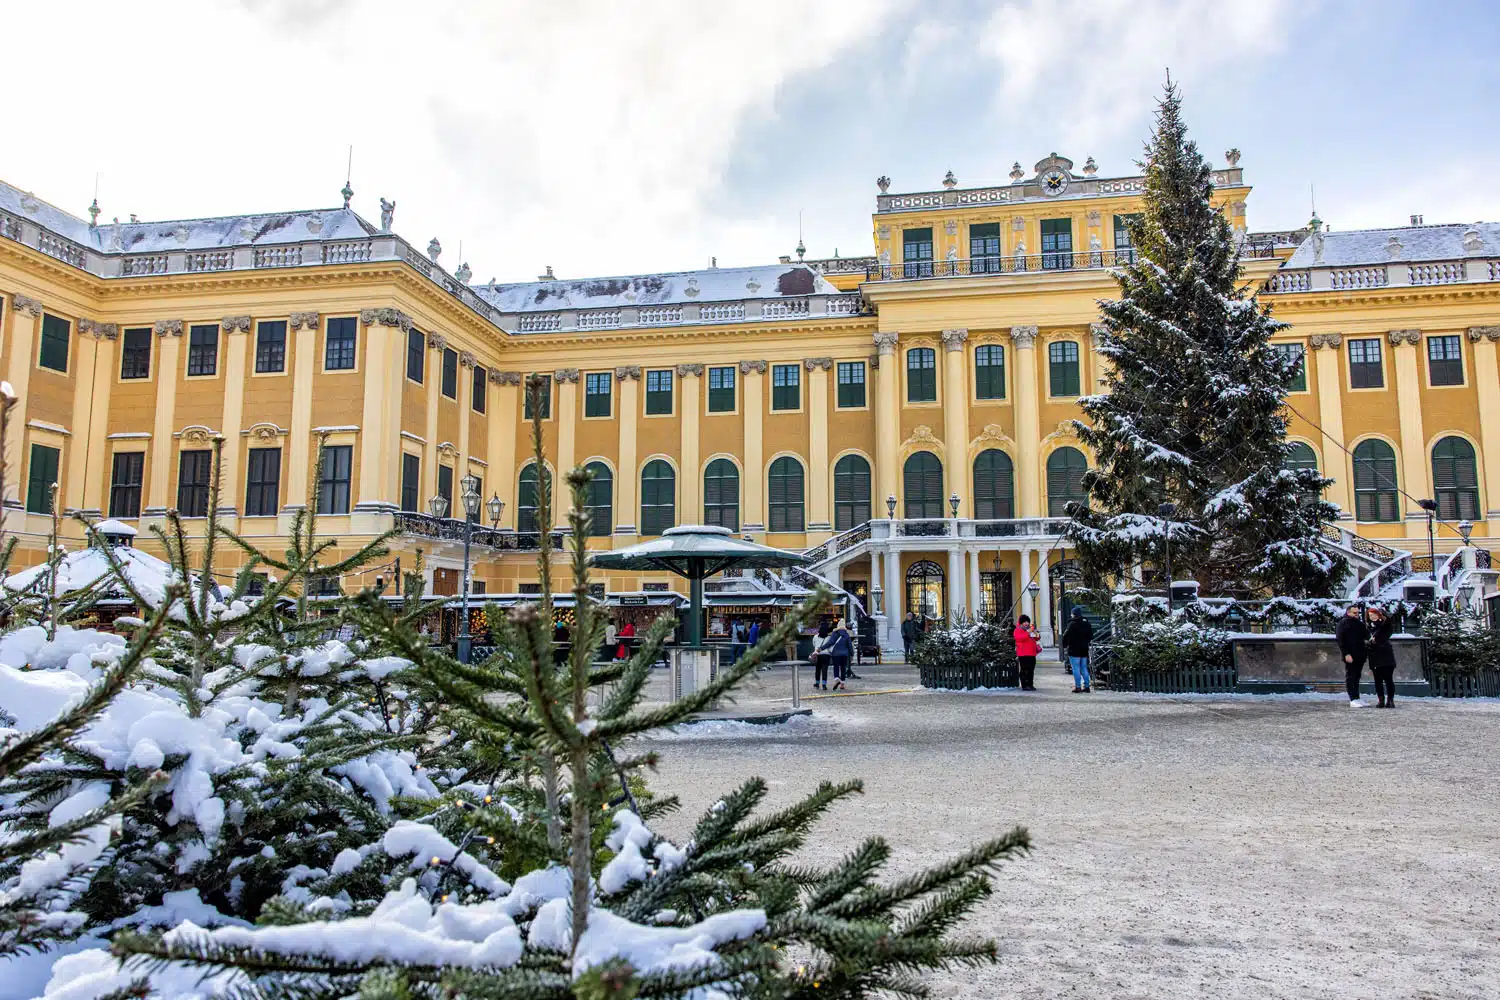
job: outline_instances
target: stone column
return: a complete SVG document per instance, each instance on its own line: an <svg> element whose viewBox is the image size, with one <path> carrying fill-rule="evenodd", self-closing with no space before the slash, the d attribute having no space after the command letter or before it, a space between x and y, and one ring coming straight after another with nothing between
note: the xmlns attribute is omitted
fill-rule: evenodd
<svg viewBox="0 0 1500 1000"><path fill-rule="evenodd" d="M769 364L764 360L742 360L739 364L744 383L742 407L744 451L744 470L741 478L743 507L741 512L742 528L747 533L763 533L766 525L760 519L765 515L764 486L765 475L763 431L765 407L764 396L764 376Z"/></svg>
<svg viewBox="0 0 1500 1000"><path fill-rule="evenodd" d="M1344 442L1340 364L1342 335L1335 333L1310 335L1309 343L1317 384L1319 408L1318 419L1322 429L1322 473L1335 481L1325 492L1326 499L1340 507L1346 517L1353 517L1352 487L1351 483L1352 469L1350 458L1343 450Z"/></svg>
<svg viewBox="0 0 1500 1000"><path fill-rule="evenodd" d="M901 558L899 550L895 548L893 540L892 546L885 551L884 558L886 612L889 630L889 648L900 651L903 647L900 630L906 611L906 603L902 580Z"/></svg>
<svg viewBox="0 0 1500 1000"><path fill-rule="evenodd" d="M427 380L425 423L423 435L425 439L422 462L422 487L419 505L423 512L427 511L427 501L437 493L438 437L438 416L441 393L441 377L443 355L448 345L445 337L437 333L429 333L427 345L433 359L428 362L428 370L434 372L437 377ZM452 502L457 503L457 485L455 481ZM451 505L449 515L454 516Z"/></svg>
<svg viewBox="0 0 1500 1000"><path fill-rule="evenodd" d="M642 370L640 366L623 366L615 368L615 376L619 391L619 431L616 486L617 497L615 535L637 535L639 471L637 457L637 425L640 418L638 398L639 382Z"/></svg>
<svg viewBox="0 0 1500 1000"><path fill-rule="evenodd" d="M552 375L557 388L557 410L554 416L557 421L557 474L559 478L555 486L554 520L556 527L567 529L567 517L572 505L571 494L564 477L577 465L576 440L578 417L578 385L581 371L576 368L556 369Z"/></svg>
<svg viewBox="0 0 1500 1000"><path fill-rule="evenodd" d="M251 315L223 317L220 329L227 342L224 378L224 401L220 429L224 437L221 455L221 483L218 514L225 517L235 517L242 491L241 471L243 450L241 436L244 414L244 402Z"/></svg>
<svg viewBox="0 0 1500 1000"><path fill-rule="evenodd" d="M898 449L900 438L900 418L896 353L899 334L895 332L877 332L873 337L878 352L872 359L872 368L880 370L876 380L875 412L876 430L876 466L874 474L876 494L872 499L872 509L883 510L888 496L899 495L899 470Z"/></svg>
<svg viewBox="0 0 1500 1000"><path fill-rule="evenodd" d="M700 441L702 414L701 394L704 365L699 362L676 365L676 375L681 387L680 438L680 473L679 494L681 499L678 519L680 523L701 523L703 519L701 496L702 483Z"/></svg>
<svg viewBox="0 0 1500 1000"><path fill-rule="evenodd" d="M1034 623L1036 618L1034 604L1031 593L1027 586L1031 578L1031 563L1032 549L1023 547L1020 551L1020 567L1016 585L1020 589L1021 607L1022 614L1031 616Z"/></svg>
<svg viewBox="0 0 1500 1000"><path fill-rule="evenodd" d="M359 483L353 510L357 513L387 513L398 509L400 500L400 426L404 349L412 318L394 308L364 309L359 317L364 331L363 397L359 441Z"/></svg>
<svg viewBox="0 0 1500 1000"><path fill-rule="evenodd" d="M829 446L829 418L831 414L829 399L830 373L833 367L833 359L826 357L805 359L804 366L809 375L808 415L809 425L809 514L807 530L810 535L809 544L815 544L825 539L831 530Z"/></svg>
<svg viewBox="0 0 1500 1000"><path fill-rule="evenodd" d="M1388 340L1393 349L1401 450L1401 488L1418 499L1431 497L1430 467L1427 458L1421 406L1421 380L1418 348L1422 341L1422 331L1414 329L1388 331ZM1405 511L1408 518L1425 520L1426 513L1417 508ZM1403 507L1411 503L1402 498Z"/></svg>
<svg viewBox="0 0 1500 1000"><path fill-rule="evenodd" d="M320 325L320 315L316 312L291 313L289 326L293 333L293 401L285 468L287 485L282 511L284 517L278 528L284 534L290 530L290 516L306 506L309 494L309 480L312 451L311 426L313 383L316 360L316 335Z"/></svg>
<svg viewBox="0 0 1500 1000"><path fill-rule="evenodd" d="M1039 563L1037 582L1040 588L1036 601L1037 607L1036 622L1042 645L1052 645L1054 641L1051 609L1050 572L1050 552L1041 549L1038 553Z"/></svg>
<svg viewBox="0 0 1500 1000"><path fill-rule="evenodd" d="M66 449L66 466L58 470L64 488L59 497L63 510L82 510L87 506L85 495L90 471L98 469L101 463L96 454L90 462L89 446L92 438L90 431L94 415L93 391L97 376L99 347L103 328L114 330L113 324L99 324L81 317L75 325L77 346L74 350L69 373L74 385L69 431L73 434Z"/></svg>
<svg viewBox="0 0 1500 1000"><path fill-rule="evenodd" d="M8 417L6 439L3 443L6 464L4 505L19 508L24 507L24 489L22 478L25 474L27 458L23 453L28 409L28 388L44 306L39 300L18 294L12 296L12 308L8 319L10 351L6 376L18 400Z"/></svg>
<svg viewBox="0 0 1500 1000"><path fill-rule="evenodd" d="M980 575L980 558L981 554L978 550L970 549L968 553L968 584L967 588L968 610L970 616L977 618L982 610L982 589Z"/></svg>
<svg viewBox="0 0 1500 1000"><path fill-rule="evenodd" d="M944 422L944 447L948 467L948 478L951 490L961 497L960 513L966 509L972 517L974 509L968 463L969 421L968 391L965 358L968 333L967 329L948 329L941 332L945 353L945 366L943 394Z"/></svg>
<svg viewBox="0 0 1500 1000"><path fill-rule="evenodd" d="M520 394L521 376L519 372L491 370L488 375L491 391L488 416L488 457L490 488L505 504L509 520L502 516L502 524L512 523L516 515L514 492L517 480L516 459L516 425L520 412Z"/></svg>
<svg viewBox="0 0 1500 1000"><path fill-rule="evenodd" d="M964 561L964 552L958 545L954 544L947 549L948 605L944 610L947 620L951 622L966 608Z"/></svg>
<svg viewBox="0 0 1500 1000"><path fill-rule="evenodd" d="M103 516L107 502L107 491L112 470L108 454L107 432L111 394L116 372L116 346L119 328L113 323L93 323L91 331L95 339L93 375L88 410L89 417L86 431L75 429L76 439L85 441L88 467L83 477L85 481L82 506L85 511ZM80 328L85 326L81 319Z"/></svg>
<svg viewBox="0 0 1500 1000"><path fill-rule="evenodd" d="M1500 326L1471 327L1467 332L1472 346L1478 403L1484 491L1483 499L1487 508L1485 516L1491 519L1500 517L1500 369L1497 365L1497 343L1500 339Z"/></svg>
<svg viewBox="0 0 1500 1000"><path fill-rule="evenodd" d="M1037 364L1034 347L1039 328L1032 326L1012 326L1011 335L1015 368L1015 420L1017 453L1016 482L1019 513L1021 517L1031 518L1043 516L1040 465L1039 405L1037 383Z"/></svg>
<svg viewBox="0 0 1500 1000"><path fill-rule="evenodd" d="M154 323L154 331L160 342L155 375L156 394L150 458L149 488L142 512L144 517L163 516L168 508L176 507L176 501L169 491L173 471L172 466L175 399L180 369L179 361L184 327L182 320L165 320ZM298 397L294 394L294 427Z"/></svg>

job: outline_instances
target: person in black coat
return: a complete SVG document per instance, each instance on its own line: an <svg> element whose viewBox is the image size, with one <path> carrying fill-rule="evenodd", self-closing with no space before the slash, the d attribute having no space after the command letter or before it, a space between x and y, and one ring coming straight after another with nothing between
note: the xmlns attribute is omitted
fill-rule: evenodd
<svg viewBox="0 0 1500 1000"><path fill-rule="evenodd" d="M1394 622L1382 609L1371 609L1373 621L1370 631L1368 661L1374 677L1374 682L1380 708L1394 708L1394 674L1396 663L1391 637L1394 630Z"/></svg>
<svg viewBox="0 0 1500 1000"><path fill-rule="evenodd" d="M1091 679L1088 663L1090 647L1093 636L1093 629L1080 608L1072 608L1071 619L1062 636L1062 641L1075 683L1074 693L1091 692Z"/></svg>
<svg viewBox="0 0 1500 1000"><path fill-rule="evenodd" d="M1351 707L1360 707L1364 704L1360 699L1360 680L1368 654L1369 633L1358 605L1352 605L1347 609L1346 614L1336 627L1335 636L1345 667L1346 687Z"/></svg>

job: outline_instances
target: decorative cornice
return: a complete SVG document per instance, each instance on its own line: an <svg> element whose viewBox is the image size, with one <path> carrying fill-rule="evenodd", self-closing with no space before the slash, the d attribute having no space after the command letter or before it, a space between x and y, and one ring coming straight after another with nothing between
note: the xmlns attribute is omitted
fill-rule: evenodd
<svg viewBox="0 0 1500 1000"><path fill-rule="evenodd" d="M292 312L289 317L289 325L292 331L297 331L305 328L316 331L320 322L320 313L316 311L305 311L301 312Z"/></svg>
<svg viewBox="0 0 1500 1000"><path fill-rule="evenodd" d="M115 340L118 335L118 326L113 323L105 323L81 317L78 321L78 327L80 334L91 335L97 339Z"/></svg>
<svg viewBox="0 0 1500 1000"><path fill-rule="evenodd" d="M741 373L748 374L752 372L760 374L764 374L767 370L768 366L768 362L764 360L741 360L739 363Z"/></svg>
<svg viewBox="0 0 1500 1000"><path fill-rule="evenodd" d="M968 330L962 328L944 329L941 335L945 349L950 352L963 350L968 337Z"/></svg>
<svg viewBox="0 0 1500 1000"><path fill-rule="evenodd" d="M1312 349L1316 351L1325 348L1337 348L1341 346L1342 340L1342 335L1338 333L1316 333L1309 336L1308 341Z"/></svg>
<svg viewBox="0 0 1500 1000"><path fill-rule="evenodd" d="M490 380L496 384L519 386L522 380L521 372L512 371L498 371L492 370L489 375Z"/></svg>
<svg viewBox="0 0 1500 1000"><path fill-rule="evenodd" d="M1467 335L1469 340L1476 343L1482 339L1487 339L1492 342L1500 341L1500 326L1474 326L1467 329Z"/></svg>
<svg viewBox="0 0 1500 1000"><path fill-rule="evenodd" d="M166 336L181 337L183 332L183 321L179 319L161 320L155 322L153 327L154 331L157 336Z"/></svg>
<svg viewBox="0 0 1500 1000"><path fill-rule="evenodd" d="M448 346L448 341L442 334L435 332L428 333L427 342L428 348L440 351L445 350Z"/></svg>
<svg viewBox="0 0 1500 1000"><path fill-rule="evenodd" d="M398 309L387 307L362 309L360 315L361 324L368 326L375 325L400 328L403 332L410 331L412 324L412 320L410 316Z"/></svg>
<svg viewBox="0 0 1500 1000"><path fill-rule="evenodd" d="M457 447L450 441L445 441L438 444L436 450L439 456L446 457L455 457L457 454Z"/></svg>
<svg viewBox="0 0 1500 1000"><path fill-rule="evenodd" d="M459 364L461 368L472 368L476 363L475 355L469 351L461 351L459 354Z"/></svg>
<svg viewBox="0 0 1500 1000"><path fill-rule="evenodd" d="M215 440L222 440L222 434L202 425L189 425L175 435L184 443L201 445L208 444Z"/></svg>
<svg viewBox="0 0 1500 1000"><path fill-rule="evenodd" d="M40 315L45 307L40 300L16 293L12 298L13 307L16 311L29 313L33 317Z"/></svg>
<svg viewBox="0 0 1500 1000"><path fill-rule="evenodd" d="M638 365L632 366L622 366L614 368L616 380L623 381L637 381L641 378L642 372L642 367Z"/></svg>
<svg viewBox="0 0 1500 1000"><path fill-rule="evenodd" d="M1394 346L1404 343L1414 346L1420 343L1422 336L1421 329L1398 329L1388 331L1387 337L1390 344Z"/></svg>
<svg viewBox="0 0 1500 1000"><path fill-rule="evenodd" d="M1015 442L1004 430L1000 425L992 423L985 425L982 431L971 444L979 446L990 446L1015 447Z"/></svg>
<svg viewBox="0 0 1500 1000"><path fill-rule="evenodd" d="M251 324L251 316L246 315L224 317L221 321L221 329L226 333L240 332L245 333L249 332Z"/></svg>
<svg viewBox="0 0 1500 1000"><path fill-rule="evenodd" d="M258 441L269 442L288 434L288 430L280 427L273 422L259 422L252 425L242 433Z"/></svg>
<svg viewBox="0 0 1500 1000"><path fill-rule="evenodd" d="M913 428L910 436L902 443L902 449L913 448L930 448L941 451L943 447L943 442L935 436L931 428L926 425L918 425Z"/></svg>
<svg viewBox="0 0 1500 1000"><path fill-rule="evenodd" d="M1033 347L1038 334L1038 327L1034 325L1018 325L1011 328L1011 337L1013 342L1018 349L1028 349Z"/></svg>
<svg viewBox="0 0 1500 1000"><path fill-rule="evenodd" d="M877 355L894 355L899 338L899 333L894 331L876 331L873 336L873 341L877 350Z"/></svg>
<svg viewBox="0 0 1500 1000"><path fill-rule="evenodd" d="M807 371L819 370L828 371L832 369L833 361L831 357L804 358L804 366Z"/></svg>
<svg viewBox="0 0 1500 1000"><path fill-rule="evenodd" d="M553 374L554 381L560 384L575 384L579 381L580 373L580 369L576 368L556 369Z"/></svg>
<svg viewBox="0 0 1500 1000"><path fill-rule="evenodd" d="M676 365L676 373L679 378L691 376L702 376L705 369L705 365L701 363L685 363Z"/></svg>

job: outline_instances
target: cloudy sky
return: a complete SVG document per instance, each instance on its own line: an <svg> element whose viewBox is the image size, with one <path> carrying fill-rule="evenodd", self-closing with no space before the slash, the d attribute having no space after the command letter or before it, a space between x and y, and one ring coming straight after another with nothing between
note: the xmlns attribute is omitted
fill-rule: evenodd
<svg viewBox="0 0 1500 1000"><path fill-rule="evenodd" d="M1252 184L1251 229L1293 227L1306 221L1313 187L1319 214L1337 229L1401 223L1414 211L1435 222L1499 218L1492 165L1499 154L1500 7L1486 0L1020 0L997 2L602 0L416 4L375 0L164 0L146 5L73 1L18 5L7 13L5 80L14 99L0 151L0 177L82 216L98 181L104 217L167 219L337 205L351 144L356 209L376 220L380 195L397 201L396 230L419 246L437 235L453 270L461 246L478 279L526 280L550 264L563 277L772 261L797 243L799 211L810 256L869 253L875 176L889 174L895 190L933 190L950 168L965 186L1004 182L1013 160L1028 167L1054 150L1079 162L1093 154L1105 176L1133 173L1165 68L1183 85L1189 124L1210 160L1237 145Z"/></svg>

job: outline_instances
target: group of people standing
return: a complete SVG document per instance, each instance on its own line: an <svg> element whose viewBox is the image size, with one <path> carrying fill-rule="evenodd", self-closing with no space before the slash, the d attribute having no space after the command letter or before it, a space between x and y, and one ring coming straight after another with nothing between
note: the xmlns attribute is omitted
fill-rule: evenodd
<svg viewBox="0 0 1500 1000"><path fill-rule="evenodd" d="M1093 639L1093 628L1080 609L1075 607L1060 640L1074 679L1073 693L1092 693L1092 682L1089 666L1090 647ZM1034 691L1036 660L1041 651L1040 637L1029 615L1022 614L1018 619L1012 633L1018 662L1020 686L1022 691Z"/></svg>
<svg viewBox="0 0 1500 1000"><path fill-rule="evenodd" d="M1395 624L1382 608L1372 606L1362 610L1361 605L1351 605L1336 627L1335 638L1345 665L1346 687L1351 707L1364 707L1360 694L1360 686L1363 669L1366 663L1371 667L1379 708L1394 708L1394 675L1396 660L1391 639Z"/></svg>

